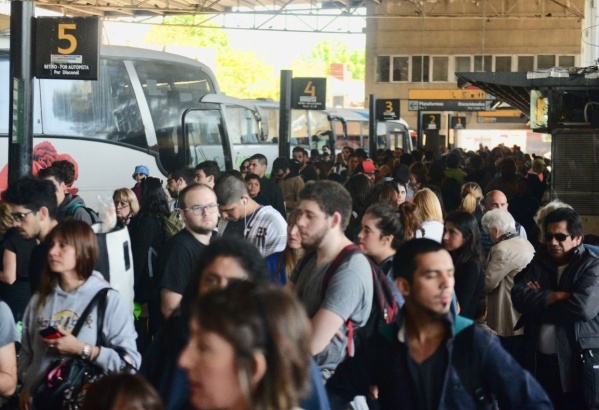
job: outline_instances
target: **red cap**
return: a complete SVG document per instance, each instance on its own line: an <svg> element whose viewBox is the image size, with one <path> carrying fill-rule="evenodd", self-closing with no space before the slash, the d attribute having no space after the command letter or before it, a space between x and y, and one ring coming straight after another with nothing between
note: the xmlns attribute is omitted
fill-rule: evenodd
<svg viewBox="0 0 599 410"><path fill-rule="evenodd" d="M362 164L364 172L364 173L369 174L375 172L377 168L376 167L374 163L370 161L363 161Z"/></svg>

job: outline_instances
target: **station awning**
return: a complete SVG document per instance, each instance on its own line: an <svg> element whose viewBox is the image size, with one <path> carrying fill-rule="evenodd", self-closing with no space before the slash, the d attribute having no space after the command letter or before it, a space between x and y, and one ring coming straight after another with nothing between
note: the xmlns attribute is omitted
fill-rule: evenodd
<svg viewBox="0 0 599 410"><path fill-rule="evenodd" d="M458 87L464 87L470 85L475 86L494 96L500 101L506 103L522 112L525 116L530 117L530 112L531 90L538 89L561 89L565 91L575 89L580 89L593 90L596 92L599 88L599 79L594 76L589 76L584 72L580 72L581 69L571 69L572 72L566 77L552 77L548 75L546 78L539 78L529 79L527 72L499 72L495 73L481 72L464 72L456 73L458 80Z"/></svg>

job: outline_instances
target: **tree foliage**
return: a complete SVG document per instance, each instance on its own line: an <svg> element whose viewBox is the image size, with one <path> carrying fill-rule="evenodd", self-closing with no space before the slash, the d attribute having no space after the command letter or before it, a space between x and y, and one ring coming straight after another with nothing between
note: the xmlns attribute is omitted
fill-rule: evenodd
<svg viewBox="0 0 599 410"><path fill-rule="evenodd" d="M307 75L330 75L330 68L331 64L340 63L345 64L351 73L353 79L362 80L365 78L365 52L362 50L355 50L351 53L346 44L339 42L333 43L329 38L327 40L320 42L311 50L310 55L298 61L294 61L294 76L296 68Z"/></svg>
<svg viewBox="0 0 599 410"><path fill-rule="evenodd" d="M254 52L238 50L229 46L229 39L226 33L218 27L210 28L193 26L194 16L173 16L165 19L165 25L158 25L148 32L145 39L147 43L205 48L214 48L217 54L215 75L218 81L221 91L225 94L239 98L279 98L278 79L273 67L263 62Z"/></svg>

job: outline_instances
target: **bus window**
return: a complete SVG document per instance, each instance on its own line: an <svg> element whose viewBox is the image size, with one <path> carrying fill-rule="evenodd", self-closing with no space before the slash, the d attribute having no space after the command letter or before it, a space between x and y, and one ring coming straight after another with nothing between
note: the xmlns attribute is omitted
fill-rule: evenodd
<svg viewBox="0 0 599 410"><path fill-rule="evenodd" d="M226 120L228 133L233 143L237 145L242 144L256 144L260 143L258 125L254 113L250 110L244 107L228 105L226 108Z"/></svg>
<svg viewBox="0 0 599 410"><path fill-rule="evenodd" d="M172 170L181 166L173 158L181 157L182 134L180 130L181 118L184 111L189 108L197 107L200 99L204 95L214 91L214 87L207 75L198 67L171 62L134 60L132 62L143 90L152 119L156 135L160 160L165 169Z"/></svg>
<svg viewBox="0 0 599 410"><path fill-rule="evenodd" d="M100 73L98 81L64 80L55 80L49 79L40 81L40 89L43 118L43 130L46 134L93 138L120 141L145 148L147 146L144 135L144 129L136 99L129 78L122 62L102 59L100 66Z"/></svg>
<svg viewBox="0 0 599 410"><path fill-rule="evenodd" d="M221 114L219 110L191 110L185 114L184 120L186 127L186 138L189 149L190 161L189 165L193 166L205 160L212 160L217 162L221 171L226 169L225 153L223 141L224 139L223 135L224 129Z"/></svg>

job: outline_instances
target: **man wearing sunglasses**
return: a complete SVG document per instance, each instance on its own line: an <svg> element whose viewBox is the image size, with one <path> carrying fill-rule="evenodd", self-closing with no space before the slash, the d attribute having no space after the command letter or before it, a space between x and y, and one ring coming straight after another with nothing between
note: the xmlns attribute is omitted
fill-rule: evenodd
<svg viewBox="0 0 599 410"><path fill-rule="evenodd" d="M599 257L582 245L583 232L581 219L573 209L561 208L549 213L544 221L545 241L546 248L536 253L530 264L517 276L511 294L514 307L523 314L515 328L525 327L527 368L534 374L550 396L556 409L585 409L591 407L591 400L585 402L585 384L592 380L583 378L582 350L599 349Z"/></svg>

